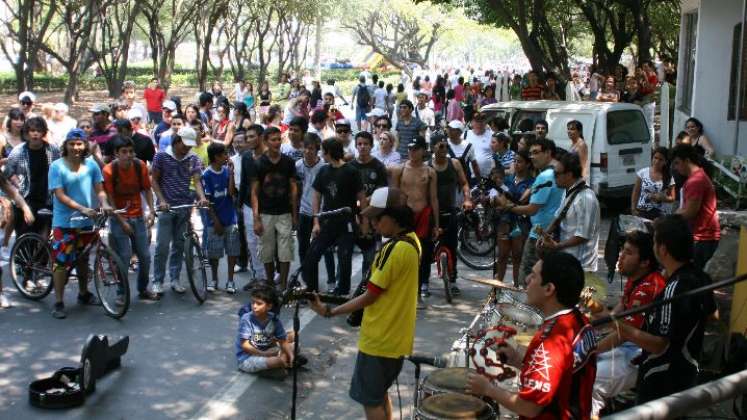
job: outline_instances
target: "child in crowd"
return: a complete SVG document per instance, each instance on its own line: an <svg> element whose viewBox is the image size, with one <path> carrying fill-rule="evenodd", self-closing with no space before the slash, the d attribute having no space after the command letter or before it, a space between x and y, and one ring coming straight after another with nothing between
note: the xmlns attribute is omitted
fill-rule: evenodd
<svg viewBox="0 0 747 420"><path fill-rule="evenodd" d="M285 328L275 312L279 305L278 299L273 289L266 286L253 289L251 296L251 304L243 306L239 311L240 318L236 342L236 353L239 370L249 373L256 373L270 369L291 367L293 360L293 332L286 333Z"/></svg>
<svg viewBox="0 0 747 420"><path fill-rule="evenodd" d="M219 261L226 253L228 262L226 292L232 294L236 292L234 281L234 270L237 259L240 254L240 242L237 221L237 215L233 200L235 185L231 170L227 167L228 155L225 144L217 142L212 142L207 149L210 166L203 172L202 182L206 197L211 203L207 219L207 255L210 261L212 274L212 284L208 286L207 290L212 293L218 289L218 267Z"/></svg>

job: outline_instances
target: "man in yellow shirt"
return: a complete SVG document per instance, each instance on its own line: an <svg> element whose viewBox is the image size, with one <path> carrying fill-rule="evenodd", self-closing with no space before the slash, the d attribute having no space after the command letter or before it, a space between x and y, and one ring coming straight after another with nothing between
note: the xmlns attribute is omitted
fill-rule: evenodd
<svg viewBox="0 0 747 420"><path fill-rule="evenodd" d="M350 397L363 405L367 419L392 419L392 406L388 394L388 389L398 376L403 364L403 357L412 353L414 339L418 288L418 270L421 248L414 230L414 214L406 204L406 197L399 189L385 187L375 190L370 199L369 206L360 213L371 220L374 227L381 236L389 239L375 256L366 290L362 295L337 307L322 304L318 298L311 304L311 308L320 315L327 317L349 313L364 308L363 317L358 344L359 350L349 392Z"/></svg>

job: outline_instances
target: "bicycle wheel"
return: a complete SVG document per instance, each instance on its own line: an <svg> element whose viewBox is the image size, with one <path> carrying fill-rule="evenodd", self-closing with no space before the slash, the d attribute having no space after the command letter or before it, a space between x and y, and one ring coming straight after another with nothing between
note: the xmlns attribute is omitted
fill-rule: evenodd
<svg viewBox="0 0 747 420"><path fill-rule="evenodd" d="M26 299L39 300L47 296L53 288L52 271L53 260L51 254L51 249L47 239L36 233L26 233L16 240L11 250L10 265L11 277L16 288Z"/></svg>
<svg viewBox="0 0 747 420"><path fill-rule="evenodd" d="M442 279L446 301L449 303L452 303L452 297L450 287L450 279L449 260L448 251L442 249L438 254L438 267L439 277Z"/></svg>
<svg viewBox="0 0 747 420"><path fill-rule="evenodd" d="M491 226L480 228L478 224L467 221L458 231L458 238L460 245L468 250L471 254L478 255L486 255L492 253L492 249L495 245L495 235Z"/></svg>
<svg viewBox="0 0 747 420"><path fill-rule="evenodd" d="M93 278L97 294L107 315L117 319L123 317L126 313L130 304L130 292L129 281L126 271L126 266L117 255L107 247L101 246L97 249L94 263Z"/></svg>
<svg viewBox="0 0 747 420"><path fill-rule="evenodd" d="M188 236L185 242L185 262L187 275L191 290L198 301L201 305L207 299L208 295L207 287L208 281L206 267L206 261L204 257L203 252L198 240L193 236Z"/></svg>
<svg viewBox="0 0 747 420"><path fill-rule="evenodd" d="M464 242L460 242L456 251L458 257L464 264L473 269L478 270L488 270L493 269L497 255L494 256L494 252L492 248L485 252L476 253L471 250L470 247L466 246Z"/></svg>

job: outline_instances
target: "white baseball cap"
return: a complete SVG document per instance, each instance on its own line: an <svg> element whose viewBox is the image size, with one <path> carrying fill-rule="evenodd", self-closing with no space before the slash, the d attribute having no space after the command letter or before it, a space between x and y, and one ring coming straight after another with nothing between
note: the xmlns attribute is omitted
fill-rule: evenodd
<svg viewBox="0 0 747 420"><path fill-rule="evenodd" d="M448 127L454 129L458 129L461 131L465 130L464 129L464 125L461 121L457 120L452 120L452 121L448 123Z"/></svg>
<svg viewBox="0 0 747 420"><path fill-rule="evenodd" d="M54 110L57 111L66 113L69 111L69 107L64 103L56 103L54 106Z"/></svg>
<svg viewBox="0 0 747 420"><path fill-rule="evenodd" d="M178 130L177 135L181 138L184 145L187 146L193 147L197 146L196 138L197 140L197 134L195 130L190 127L183 127Z"/></svg>
<svg viewBox="0 0 747 420"><path fill-rule="evenodd" d="M397 207L402 207L406 205L406 197L404 193L397 188L391 187L381 187L374 191L369 201L369 205L360 213L365 217L375 217L384 212L384 210Z"/></svg>
<svg viewBox="0 0 747 420"><path fill-rule="evenodd" d="M138 118L142 120L143 118L142 112L139 109L135 108L131 108L127 113L127 119L130 120Z"/></svg>
<svg viewBox="0 0 747 420"><path fill-rule="evenodd" d="M371 112L366 113L366 116L369 117L379 117L387 115L387 112L382 109L378 108L374 108Z"/></svg>
<svg viewBox="0 0 747 420"><path fill-rule="evenodd" d="M170 100L167 100L162 103L162 109L167 109L171 111L175 111L177 110L177 106L175 102Z"/></svg>
<svg viewBox="0 0 747 420"><path fill-rule="evenodd" d="M21 92L18 97L19 102L21 102L26 98L30 99L32 102L36 102L36 98L35 94L29 91L23 91L25 92Z"/></svg>

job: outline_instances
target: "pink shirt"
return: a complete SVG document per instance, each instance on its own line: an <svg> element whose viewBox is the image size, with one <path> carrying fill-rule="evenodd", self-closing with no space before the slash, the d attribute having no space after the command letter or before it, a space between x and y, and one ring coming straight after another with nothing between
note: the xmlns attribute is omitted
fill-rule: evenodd
<svg viewBox="0 0 747 420"><path fill-rule="evenodd" d="M455 120L464 121L464 113L459 103L456 99L453 99L448 101L447 109L446 114L447 123Z"/></svg>
<svg viewBox="0 0 747 420"><path fill-rule="evenodd" d="M720 225L717 210L717 200L715 190L712 182L702 168L698 168L690 174L683 186L683 196L685 207L690 200L697 199L701 199L701 204L695 219L690 221L694 241L716 241L720 239Z"/></svg>

